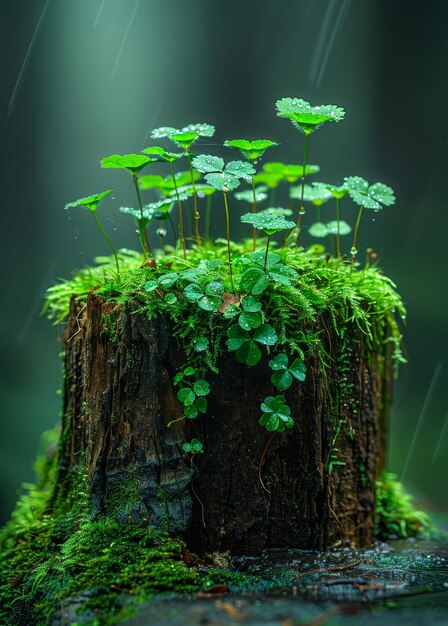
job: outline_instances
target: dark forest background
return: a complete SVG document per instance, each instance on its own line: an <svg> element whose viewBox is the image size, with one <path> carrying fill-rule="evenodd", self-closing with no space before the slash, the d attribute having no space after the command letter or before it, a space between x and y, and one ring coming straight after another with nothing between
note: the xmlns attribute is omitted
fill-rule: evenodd
<svg viewBox="0 0 448 626"><path fill-rule="evenodd" d="M448 119L448 3L437 0L292 0L36 0L19 3L1 1L0 57L2 61L0 113L1 153L1 361L1 420L0 424L1 518L7 518L21 483L32 479L32 466L41 432L55 425L60 412L60 332L40 316L45 288L108 250L83 212L64 212L65 202L114 186L117 198L105 209L106 222L120 248L136 246L127 219L116 210L132 196L125 177L98 168L100 158L113 153L137 152L150 143L149 130L157 125L182 126L195 121L215 124L217 135L201 147L209 153L229 155L220 145L227 137L270 138L282 144L268 159L296 162L301 160L303 140L287 122L275 117L275 101L283 96L300 97L315 103L335 103L347 109L345 122L327 126L312 137L309 162L321 164L321 180L340 181L344 175L360 175L372 182L379 180L395 188L398 204L363 222L361 248L371 244L379 254L382 268L395 280L410 312L404 340L409 363L402 367L397 383L389 449L389 466L429 507L448 510L448 399L447 249L448 231L447 173ZM346 216L353 219L353 209L346 203Z"/></svg>

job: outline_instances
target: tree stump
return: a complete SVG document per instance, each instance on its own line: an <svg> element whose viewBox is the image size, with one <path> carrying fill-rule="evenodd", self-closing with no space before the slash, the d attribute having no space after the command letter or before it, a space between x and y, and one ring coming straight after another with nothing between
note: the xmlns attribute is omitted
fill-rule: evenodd
<svg viewBox="0 0 448 626"><path fill-rule="evenodd" d="M290 388L285 394L295 423L292 429L273 436L258 425L261 401L268 395L274 395L267 358L252 369L238 363L233 353L225 356L219 364L220 374L207 376L211 386L206 415L194 420L180 420L167 429L167 423L184 415L171 381L184 356L168 322L163 316L149 320L136 301L117 306L108 304L93 292L84 305L72 300L70 317L65 333L65 377L62 438L57 488L61 495L68 488L70 472L82 468L86 475L92 516L116 514L124 521L147 519L151 525L182 533L189 547L199 553L219 551L251 555L269 548L327 549L341 542L360 547L372 544L374 528L374 487L383 459L392 381L391 357L386 346L383 354L371 354L364 335L354 326L345 328L341 337L324 318L318 322L328 357L324 367L316 353L307 356L307 380ZM195 436L202 441L207 452L192 464L181 446Z"/></svg>

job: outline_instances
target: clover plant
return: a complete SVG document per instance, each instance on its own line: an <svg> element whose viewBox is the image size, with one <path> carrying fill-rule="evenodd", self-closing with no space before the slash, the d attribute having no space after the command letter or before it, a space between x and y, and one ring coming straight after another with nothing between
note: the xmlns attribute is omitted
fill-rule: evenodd
<svg viewBox="0 0 448 626"><path fill-rule="evenodd" d="M345 113L344 109L335 105L325 105L311 106L310 103L302 99L294 98L284 98L276 102L277 112L277 116L290 119L295 127L305 134L305 143L303 157L301 183L301 194L298 213L297 226L298 231L297 236L297 245L299 239L301 220L303 212L303 201L304 189L310 134L319 128L327 122L331 121L338 122L344 119Z"/></svg>
<svg viewBox="0 0 448 626"><path fill-rule="evenodd" d="M258 173L254 167L266 150L278 146L273 140L225 140L224 146L241 150L245 160L225 162L220 156L191 153L191 147L198 139L213 137L215 128L207 124L190 124L182 128L160 127L151 132L153 140L169 139L176 147L173 152L159 145L148 146L139 154L112 155L101 160L102 168L127 170L132 177L138 206L121 206L118 211L135 218L143 254L124 249L118 254L97 216L97 206L112 190L70 202L65 208L81 206L90 210L114 257L98 259L98 267L81 272L73 283L73 291L79 297L88 293L92 285L110 301L122 302L129 298L137 300L149 318L160 313L169 319L184 351L185 360L172 380L183 415L169 422L198 418L207 413L207 397L212 389L207 379L210 372L218 374L218 358L225 350L244 366L255 367L262 359L270 366L272 391L262 402L259 424L272 434L259 461L260 482L262 465L273 436L293 427L295 418L283 394L305 382L307 357L319 344L322 358L324 351L319 334L310 331L306 324L327 310L335 325L340 318L355 321L374 347L379 340L386 310L396 362L403 359L400 350L400 330L393 317L394 310L404 315L404 308L391 283L371 265L361 268L356 261L358 231L364 208L377 211L396 202L392 189L381 183L370 185L365 179L355 176L346 177L341 186L318 181L309 186L304 179L320 171L319 165L308 164L309 135L329 121L340 122L344 117L344 110L334 105L313 106L299 98L284 98L276 102L277 115L290 120L306 137L302 163L266 162ZM316 206L317 220L303 234L318 238L336 235L336 255L327 254L324 245L312 244L306 249L298 246L306 201ZM236 243L230 239L231 213L230 203L234 200L251 204L253 210L242 215L239 222L252 226L252 236ZM216 190L224 195L226 239L210 240L211 199ZM352 226L341 218L340 201L347 194L358 206L350 260L341 252L341 237L352 232ZM58 320L72 293L64 285L50 288L48 300ZM337 423L331 433L332 449L325 468L330 472L340 464L336 443L342 424ZM203 444L196 438L181 446L197 473L193 458L204 453ZM336 219L321 219L321 205L334 198L336 203ZM204 246L199 226L199 202L206 197L206 222ZM152 173L141 175L142 169L155 163L170 169L166 174ZM271 200L277 189L289 199L289 207L278 206ZM193 198L193 220L186 220L185 205ZM161 241L161 249L151 249L148 232ZM298 201L298 215L291 221L293 199ZM166 243L168 223L172 232L173 246ZM272 206L261 209L259 205L267 200L269 190ZM189 168L184 172L177 166L185 157ZM105 270L115 266L118 277ZM286 235L281 243L275 235ZM141 192L150 196L143 202Z"/></svg>
<svg viewBox="0 0 448 626"><path fill-rule="evenodd" d="M113 193L115 190L106 190L104 192L76 200L65 205L65 210L74 207L82 207L90 211L99 229L112 251L115 261L118 277L120 272L117 252L109 237L105 231L97 215L97 208L102 199Z"/></svg>

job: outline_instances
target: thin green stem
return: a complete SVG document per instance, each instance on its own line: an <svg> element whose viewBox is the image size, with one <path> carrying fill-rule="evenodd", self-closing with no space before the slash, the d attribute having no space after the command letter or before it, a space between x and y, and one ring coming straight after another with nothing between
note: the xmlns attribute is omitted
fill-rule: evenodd
<svg viewBox="0 0 448 626"><path fill-rule="evenodd" d="M268 256L269 251L270 235L268 235L267 238L266 248L264 262L264 271L266 272Z"/></svg>
<svg viewBox="0 0 448 626"><path fill-rule="evenodd" d="M210 240L210 234L211 212L212 194L211 194L207 196L206 207L205 228L205 235L207 240Z"/></svg>
<svg viewBox="0 0 448 626"><path fill-rule="evenodd" d="M225 208L226 218L226 225L227 247L228 257L229 273L232 290L235 294L235 289L233 281L232 264L230 246L230 220L227 196L226 192L223 192Z"/></svg>
<svg viewBox="0 0 448 626"><path fill-rule="evenodd" d="M298 246L300 232L301 218L304 212L303 207L303 203L305 180L305 173L307 161L309 142L309 134L305 134L305 144L304 149L302 170L301 185L301 193L299 207L299 212L296 226L297 226L298 230L296 242L297 246Z"/></svg>
<svg viewBox="0 0 448 626"><path fill-rule="evenodd" d="M110 239L100 222L97 216L96 211L92 211L93 216L96 223L102 234L106 240L108 244L111 249L114 256L117 269L117 273L119 279L120 278L120 274L118 258L117 252Z"/></svg>
<svg viewBox="0 0 448 626"><path fill-rule="evenodd" d="M133 173L132 176L133 179L139 206L141 218L141 220L139 223L139 229L141 233L141 237L145 243L146 253L149 258L152 254L149 242L148 235L147 231L145 227L145 220L143 210L143 205L139 188L138 182L138 178L137 174Z"/></svg>
<svg viewBox="0 0 448 626"><path fill-rule="evenodd" d="M194 209L195 229L197 242L199 250L201 247L201 238L199 232L199 223L200 215L198 211L197 194L194 179L193 169L191 163L191 158L189 153L187 151L187 158L188 160L190 173L193 192Z"/></svg>
<svg viewBox="0 0 448 626"><path fill-rule="evenodd" d="M175 177L174 167L172 162L170 162L170 166L172 178L175 190L175 192L178 204L179 212L179 225L181 241L184 259L186 259L186 246L184 233L183 218L182 206Z"/></svg>
<svg viewBox="0 0 448 626"><path fill-rule="evenodd" d="M256 198L255 185L254 180L254 176L252 176L252 182L253 202L253 213L257 214ZM257 230L254 226L253 231L253 251L255 251L256 247Z"/></svg>
<svg viewBox="0 0 448 626"><path fill-rule="evenodd" d="M337 256L339 259L341 255L340 246L340 199L336 197L336 206L337 212L336 210L337 218L337 233L336 244L337 252Z"/></svg>
<svg viewBox="0 0 448 626"><path fill-rule="evenodd" d="M352 255L352 262L354 262L357 251L356 248L358 232L358 231L364 206L365 205L361 205L359 209L359 210L355 227L354 231L354 235L352 247L351 251Z"/></svg>

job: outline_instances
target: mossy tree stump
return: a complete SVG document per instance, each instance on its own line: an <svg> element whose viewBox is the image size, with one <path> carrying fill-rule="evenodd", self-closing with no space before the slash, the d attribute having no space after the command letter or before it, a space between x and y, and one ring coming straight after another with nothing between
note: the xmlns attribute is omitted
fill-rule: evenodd
<svg viewBox="0 0 448 626"><path fill-rule="evenodd" d="M238 363L232 353L221 358L218 375L208 376L211 387L206 415L194 420L182 419L167 429L167 424L184 414L172 384L173 376L185 357L165 317L149 320L138 302L120 305L107 304L93 292L84 305L72 299L70 317L65 333L65 380L62 442L57 489L61 495L68 488L70 471L85 467L91 515L117 514L123 521L147 519L154 527L166 527L172 532L181 532L192 549L199 552L229 551L235 554L255 554L267 548L308 548L322 550L342 542L361 547L373 542L374 522L374 484L384 459L387 416L390 404L392 373L390 349L386 346L383 353L371 353L364 334L353 325L337 335L329 321L321 317L315 327L320 330L326 358L323 364L316 351L307 357L307 380L290 388L285 394L295 423L293 429L273 436L258 425L261 401L268 395L275 395L266 358L252 369ZM194 436L203 441L206 453L192 463L181 447Z"/></svg>

